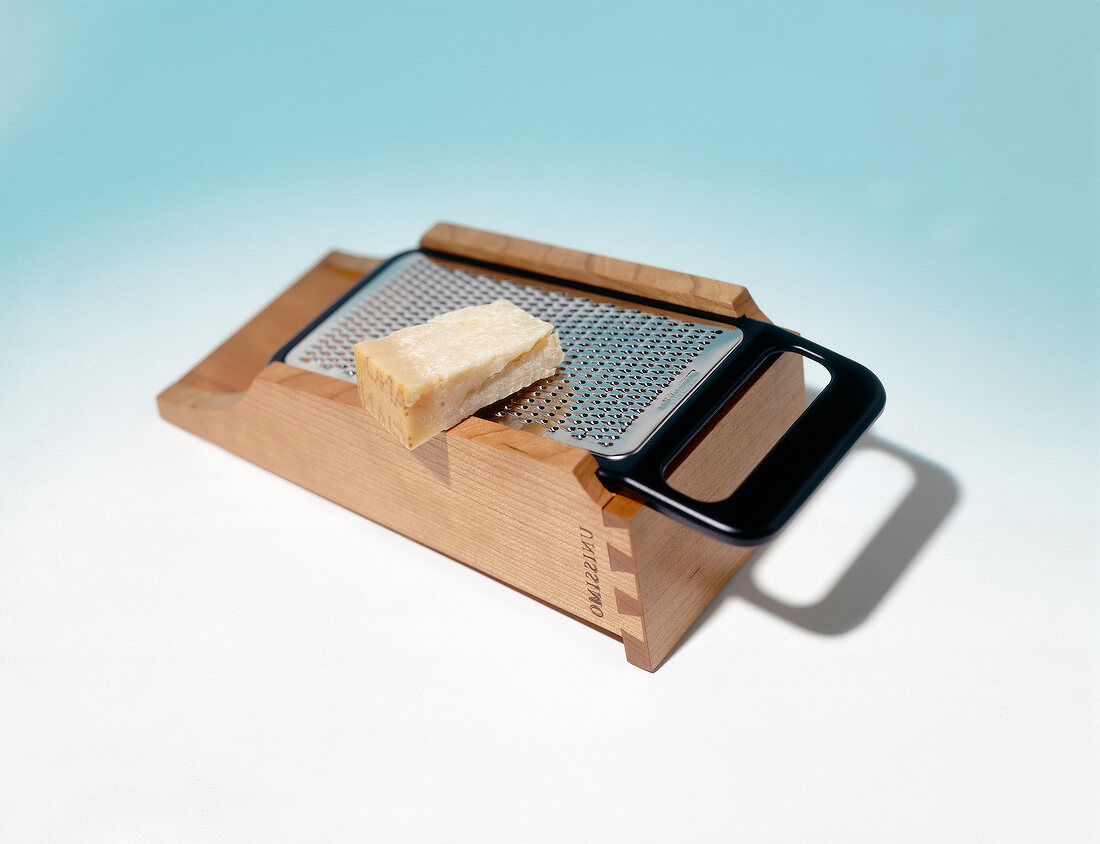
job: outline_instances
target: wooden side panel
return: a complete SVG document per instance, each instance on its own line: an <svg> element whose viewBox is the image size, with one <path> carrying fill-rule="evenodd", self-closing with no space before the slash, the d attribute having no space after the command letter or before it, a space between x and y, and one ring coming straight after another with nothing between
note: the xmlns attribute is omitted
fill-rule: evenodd
<svg viewBox="0 0 1100 844"><path fill-rule="evenodd" d="M765 318L744 287L711 279L559 247L448 223L438 223L421 238L422 247L464 257L495 263L593 285L612 291L651 298L677 305L730 316L746 316L758 319Z"/></svg>
<svg viewBox="0 0 1100 844"><path fill-rule="evenodd" d="M753 549L732 546L710 538L648 508L639 506L629 519L632 550L637 562L639 588L644 612L646 656L649 670L656 668L738 568L748 559ZM670 475L669 483L698 498L723 498L744 478L806 406L801 357L793 355L779 357L736 402L728 407L708 433Z"/></svg>
<svg viewBox="0 0 1100 844"><path fill-rule="evenodd" d="M592 498L585 483L596 467L588 452L473 417L410 453L359 406L355 385L276 363L268 365L239 400L217 406L195 406L196 389L183 385L161 394L161 413L167 420L216 443L254 463L620 637L623 628L642 634L635 577L612 575L607 557L608 535L602 519L603 496ZM621 594L627 598L621 613L616 598ZM588 578L586 562L590 557L594 577ZM522 434L522 448L517 448L515 434Z"/></svg>
<svg viewBox="0 0 1100 844"><path fill-rule="evenodd" d="M800 414L805 405L803 358L795 352L783 354L719 415L706 432L704 438L675 464L667 480L677 490L703 501L716 501L728 497Z"/></svg>

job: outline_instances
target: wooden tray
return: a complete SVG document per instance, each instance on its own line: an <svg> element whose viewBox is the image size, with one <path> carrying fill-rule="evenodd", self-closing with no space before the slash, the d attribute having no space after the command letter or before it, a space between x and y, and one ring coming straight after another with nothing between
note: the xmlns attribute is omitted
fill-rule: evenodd
<svg viewBox="0 0 1100 844"><path fill-rule="evenodd" d="M277 474L480 571L623 641L628 662L653 671L753 549L723 544L623 496L607 491L596 476L596 461L588 451L473 416L410 453L360 406L354 384L267 360L290 338L380 262L333 251L190 371L157 397L161 417ZM422 237L421 247L556 277L707 312L765 320L745 287L448 224L438 224ZM669 476L677 488L699 498L720 498L738 484L806 407L801 356L786 353L755 377L725 409Z"/></svg>

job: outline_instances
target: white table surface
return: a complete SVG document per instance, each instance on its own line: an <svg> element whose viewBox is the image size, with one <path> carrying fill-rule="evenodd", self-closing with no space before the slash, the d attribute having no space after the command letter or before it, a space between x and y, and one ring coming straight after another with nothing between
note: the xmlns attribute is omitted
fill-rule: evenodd
<svg viewBox="0 0 1100 844"><path fill-rule="evenodd" d="M872 352L892 397L883 418L786 531L733 579L662 667L652 675L626 664L621 644L440 555L306 492L157 419L152 398L246 314L220 312L219 272L125 307L117 325L83 322L78 301L31 325L91 349L72 361L70 389L59 390L30 370L16 374L15 390L36 397L14 408L20 448L10 448L0 529L0 655L5 691L0 700L0 816L10 839L332 839L372 830L385 838L477 840L562 839L799 838L808 833L834 838L1084 838L1096 827L1096 527L1087 492L1072 489L1074 453L1029 417L1005 424L998 407L970 402L981 371L964 360L926 396L928 357ZM852 329L826 340L844 350L861 343ZM154 304L153 325L119 331Z"/></svg>

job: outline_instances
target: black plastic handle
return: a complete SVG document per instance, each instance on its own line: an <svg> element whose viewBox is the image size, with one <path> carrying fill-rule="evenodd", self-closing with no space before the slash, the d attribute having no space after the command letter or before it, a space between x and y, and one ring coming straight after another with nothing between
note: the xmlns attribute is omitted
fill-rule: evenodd
<svg viewBox="0 0 1100 844"><path fill-rule="evenodd" d="M732 545L754 545L767 541L782 528L878 416L885 403L885 390L876 376L861 365L769 323L740 318L736 323L746 334L741 344L670 417L639 450L625 457L599 459L598 475L607 487L639 499L656 510ZM669 465L744 384L769 359L784 352L796 352L827 367L832 380L729 497L721 501L703 502L675 490L665 480Z"/></svg>

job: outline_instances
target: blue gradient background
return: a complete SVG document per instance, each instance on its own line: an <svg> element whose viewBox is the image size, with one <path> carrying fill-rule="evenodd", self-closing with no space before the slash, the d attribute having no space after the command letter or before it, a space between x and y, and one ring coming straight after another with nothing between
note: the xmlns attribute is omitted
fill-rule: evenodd
<svg viewBox="0 0 1100 844"><path fill-rule="evenodd" d="M444 219L746 284L768 316L869 365L886 383L890 401L875 431L951 471L963 494L950 526L959 543L941 554L944 593L982 594L1006 629L1026 617L1044 655L1073 662L1081 687L1054 686L1041 718L1058 709L1096 743L1100 369L1097 242L1100 238L1100 13L1089 2L811 3L320 3L301 5L142 2L0 3L0 327L7 363L0 372L0 537L10 574L26 553L29 533L64 530L54 502L78 465L86 482L158 427L152 398L332 246L379 256L410 246L435 220ZM1095 813L1068 832L1097 828ZM1080 767L1096 782L1095 756Z"/></svg>
<svg viewBox="0 0 1100 844"><path fill-rule="evenodd" d="M379 253L407 246L435 219L445 218L747 283L772 317L820 338L851 337L846 351L879 367L891 391L889 424L919 438L927 420L910 429L911 413L968 371L966 390L950 397L953 414L970 415L969 426L1070 424L1058 448L1095 442L1098 197L1096 19L1087 3L894 5L888 4L665 5L353 4L275 11L265 6L111 2L8 6L0 60L0 264L5 332L26 340L24 365L50 354L69 299L86 294L107 342L117 343L123 311L163 327L158 306L198 297L221 333L330 245ZM920 382L899 390L892 365L920 357ZM234 261L232 285L215 267ZM118 271L146 259L148 272Z"/></svg>

